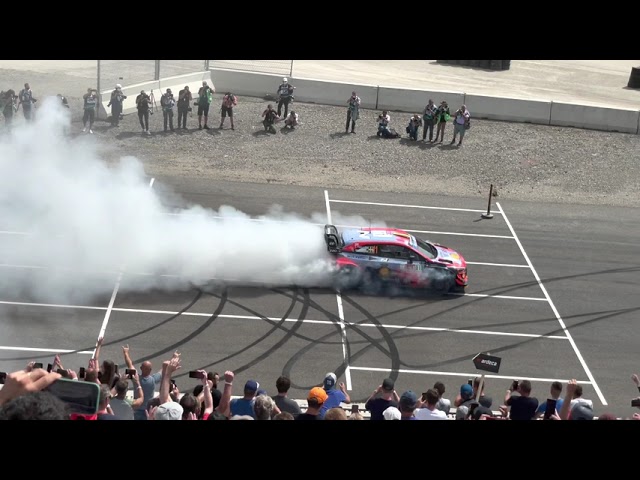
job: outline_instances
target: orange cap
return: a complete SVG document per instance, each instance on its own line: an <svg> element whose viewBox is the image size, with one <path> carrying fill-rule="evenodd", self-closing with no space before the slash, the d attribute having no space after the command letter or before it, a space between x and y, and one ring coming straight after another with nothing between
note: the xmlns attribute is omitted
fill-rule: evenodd
<svg viewBox="0 0 640 480"><path fill-rule="evenodd" d="M310 391L307 398L308 401L315 400L317 403L322 404L328 399L328 396L326 392L323 388L319 387L315 387L310 390Z"/></svg>

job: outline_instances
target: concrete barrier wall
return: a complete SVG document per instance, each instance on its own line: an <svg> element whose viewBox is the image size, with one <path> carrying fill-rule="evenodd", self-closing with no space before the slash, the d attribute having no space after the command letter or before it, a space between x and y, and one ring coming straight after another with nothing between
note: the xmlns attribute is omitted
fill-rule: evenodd
<svg viewBox="0 0 640 480"><path fill-rule="evenodd" d="M422 113L430 98L438 106L442 100L447 102L452 113L464 103L465 94L462 92L440 92L425 90L380 86L378 92L378 104L377 109L382 110L399 111L411 113Z"/></svg>
<svg viewBox="0 0 640 480"><path fill-rule="evenodd" d="M149 94L153 91L159 107L160 95L160 81L152 81L143 83L131 85L123 85L122 91L127 98L123 101L123 113L128 114L137 111L135 100L142 90ZM115 84L107 90L103 90L100 92L102 96L100 118L105 118L111 114L111 108L106 106L109 104L111 94L115 87Z"/></svg>
<svg viewBox="0 0 640 480"><path fill-rule="evenodd" d="M638 133L638 127L640 111L628 109L627 110L587 106L575 104L559 102L553 102L551 109L551 117L550 124L560 126L569 126L581 128L612 131L631 133Z"/></svg>
<svg viewBox="0 0 640 480"><path fill-rule="evenodd" d="M471 114L473 118L479 118L549 125L551 116L551 101L537 100L527 100L488 96L466 94L464 102Z"/></svg>
<svg viewBox="0 0 640 480"><path fill-rule="evenodd" d="M256 73L222 69L213 69L211 72L211 77L217 93L223 94L229 90L240 96L246 96L263 98L267 95L271 95L275 98L278 87L282 82L283 77L279 75Z"/></svg>
<svg viewBox="0 0 640 480"><path fill-rule="evenodd" d="M603 108L546 100L528 100L469 94L452 91L443 92L387 86L363 85L293 77L289 81L296 87L295 98L299 102L344 106L354 89L362 99L362 108L412 113L420 113L430 98L438 105L442 100L447 101L452 110L466 103L473 118L479 118L562 126L571 126L580 128L640 134L640 110ZM124 86L123 90L127 98L124 103L124 114L135 112L135 99L141 90L154 93L158 107L162 90L170 88L176 93L187 84L195 97L203 80L212 81L218 96L230 90L241 96L264 98L270 95L275 101L276 91L282 80L282 75L257 73L225 69L213 69L209 71L166 78L156 81ZM107 107L112 89L102 91L101 117L111 111Z"/></svg>
<svg viewBox="0 0 640 480"><path fill-rule="evenodd" d="M294 92L295 101L329 105L343 106L346 108L348 101L354 90L361 99L361 108L376 109L377 105L378 87L374 85L369 85L322 81L311 79L293 77L288 81L297 88Z"/></svg>

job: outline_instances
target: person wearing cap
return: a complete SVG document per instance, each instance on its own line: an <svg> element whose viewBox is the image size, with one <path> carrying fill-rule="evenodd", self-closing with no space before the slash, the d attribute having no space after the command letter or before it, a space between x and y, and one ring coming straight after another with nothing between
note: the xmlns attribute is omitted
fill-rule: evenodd
<svg viewBox="0 0 640 480"><path fill-rule="evenodd" d="M410 390L403 393L400 398L399 405L399 409L401 413L401 420L417 420L414 413L418 402L418 396L412 391Z"/></svg>
<svg viewBox="0 0 640 480"><path fill-rule="evenodd" d="M288 117L288 110L289 104L293 99L293 92L295 87L291 85L286 77L283 77L283 83L279 86L277 91L278 99L278 108L277 112L279 117L283 118L282 115L282 108L284 104L284 118Z"/></svg>
<svg viewBox="0 0 640 480"><path fill-rule="evenodd" d="M470 125L470 114L466 107L466 105L462 105L455 113L453 122L454 128L453 138L450 144L452 145L456 142L456 137L459 133L459 139L458 146L461 146L466 131Z"/></svg>
<svg viewBox="0 0 640 480"><path fill-rule="evenodd" d="M295 417L295 421L302 420L320 420L319 414L320 410L328 397L327 393L322 387L314 387L308 392L307 401L308 406L306 411Z"/></svg>
<svg viewBox="0 0 640 480"><path fill-rule="evenodd" d="M177 103L178 117L177 124L177 128L186 130L187 113L192 111L191 104L193 98L188 85L186 85L183 89L179 91L179 95Z"/></svg>
<svg viewBox="0 0 640 480"><path fill-rule="evenodd" d="M446 101L442 101L439 107L437 108L435 116L435 123L437 126L435 142L438 143L438 138L440 137L439 143L442 143L444 139L444 135L446 124L450 119L450 112L449 107Z"/></svg>
<svg viewBox="0 0 640 480"><path fill-rule="evenodd" d="M463 384L460 389L460 396L461 402L456 405L456 420L465 420L470 412L472 406L476 403L474 398L473 391L473 387L468 384Z"/></svg>
<svg viewBox="0 0 640 480"><path fill-rule="evenodd" d="M88 88L87 93L83 95L83 108L84 112L83 117L83 132L86 132L87 128L87 122L89 125L89 133L93 135L93 130L92 130L95 119L96 109L98 102L97 90L92 88Z"/></svg>
<svg viewBox="0 0 640 480"><path fill-rule="evenodd" d="M176 103L172 92L170 88L166 88L166 93L162 95L161 100L161 105L163 113L164 127L164 132L168 132L167 131L169 125L170 130L174 132L173 119L174 114L173 109Z"/></svg>
<svg viewBox="0 0 640 480"><path fill-rule="evenodd" d="M390 407L398 407L398 403L400 399L394 388L394 380L390 378L385 378L380 386L374 391L365 404L365 410L370 411L370 420L384 420L384 412Z"/></svg>
<svg viewBox="0 0 640 480"><path fill-rule="evenodd" d="M254 380L248 380L245 385L244 390L244 396L241 398L237 398L230 401L230 408L231 416L237 416L248 415L255 419L254 405L257 392L259 389L259 383Z"/></svg>
<svg viewBox="0 0 640 480"><path fill-rule="evenodd" d="M160 405L155 409L153 416L153 420L182 420L183 414L183 407L179 403L171 401L173 402L167 402Z"/></svg>
<svg viewBox="0 0 640 480"><path fill-rule="evenodd" d="M199 129L209 129L207 124L208 120L208 116L210 105L213 100L213 95L215 92L214 86L209 86L207 81L203 81L201 87L198 92L198 113ZM202 123L202 119L204 115L204 126Z"/></svg>
<svg viewBox="0 0 640 480"><path fill-rule="evenodd" d="M122 86L120 84L116 84L114 89L111 93L110 101L106 107L111 107L111 117L110 122L113 127L118 127L121 117L123 110L123 101L128 97L123 94L122 90Z"/></svg>
<svg viewBox="0 0 640 480"><path fill-rule="evenodd" d="M384 410L383 415L383 420L401 420L401 413L399 409L398 411L398 408L391 406Z"/></svg>
<svg viewBox="0 0 640 480"><path fill-rule="evenodd" d="M332 408L340 407L341 403L351 404L351 399L348 393L347 393L345 384L342 382L338 385L339 389L336 388L337 380L335 373L330 372L327 373L323 382L323 387L326 392L328 397L321 409L320 414L320 418L323 419L327 411Z"/></svg>

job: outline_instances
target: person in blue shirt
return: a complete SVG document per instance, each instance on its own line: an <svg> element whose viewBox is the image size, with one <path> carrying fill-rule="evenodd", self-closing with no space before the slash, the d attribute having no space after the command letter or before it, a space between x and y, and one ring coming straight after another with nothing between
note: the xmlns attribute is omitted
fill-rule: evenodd
<svg viewBox="0 0 640 480"><path fill-rule="evenodd" d="M327 373L323 382L323 387L327 394L328 398L324 403L319 413L319 416L322 420L327 411L332 408L340 407L341 403L351 404L351 399L346 390L345 384L341 382L339 385L339 389L336 388L337 380L335 373L330 372Z"/></svg>
<svg viewBox="0 0 640 480"><path fill-rule="evenodd" d="M556 411L560 413L564 400L560 396L562 392L562 385L559 381L555 381L551 384L550 391L551 399L556 400ZM542 417L546 411L547 402L541 402L536 412L536 418ZM555 414L552 411L551 414Z"/></svg>

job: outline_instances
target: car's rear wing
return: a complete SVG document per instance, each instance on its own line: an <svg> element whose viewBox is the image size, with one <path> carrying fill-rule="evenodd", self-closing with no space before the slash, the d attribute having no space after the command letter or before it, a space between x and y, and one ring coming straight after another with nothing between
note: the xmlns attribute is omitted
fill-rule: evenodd
<svg viewBox="0 0 640 480"><path fill-rule="evenodd" d="M336 227L332 225L325 225L324 229L325 231L324 235L327 246L329 252L333 254L340 253L344 245L343 241Z"/></svg>

